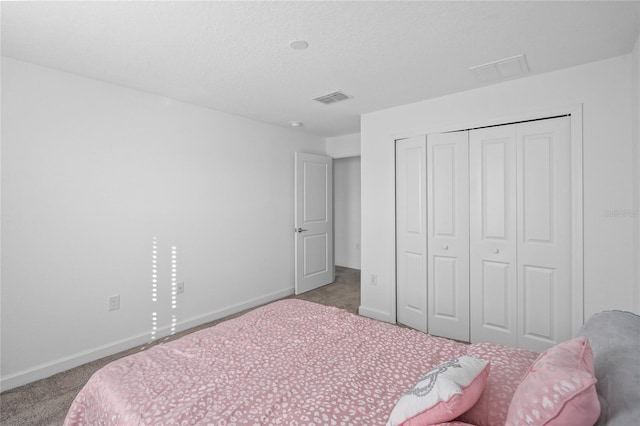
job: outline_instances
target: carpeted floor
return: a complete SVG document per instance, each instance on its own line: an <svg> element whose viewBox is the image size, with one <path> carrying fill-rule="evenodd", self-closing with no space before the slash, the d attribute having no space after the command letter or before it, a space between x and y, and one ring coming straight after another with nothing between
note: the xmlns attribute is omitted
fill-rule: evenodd
<svg viewBox="0 0 640 426"><path fill-rule="evenodd" d="M97 360L45 379L3 392L0 396L0 424L9 426L25 426L29 425L58 426L62 425L68 409L76 395L95 371L112 361L140 350L140 346L130 350ZM334 283L322 287L292 298L296 298L341 308L356 314L360 303L360 271L348 268L336 267L336 278ZM227 319L242 315L246 311L190 329L172 336L172 340L203 328L209 327Z"/></svg>

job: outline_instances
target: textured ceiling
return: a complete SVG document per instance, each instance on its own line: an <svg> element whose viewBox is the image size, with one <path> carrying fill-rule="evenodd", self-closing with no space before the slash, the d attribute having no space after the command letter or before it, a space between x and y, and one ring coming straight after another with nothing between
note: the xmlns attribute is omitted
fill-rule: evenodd
<svg viewBox="0 0 640 426"><path fill-rule="evenodd" d="M286 127L292 120L305 122L301 130L328 137L359 132L360 114L479 87L469 67L524 53L532 75L630 53L638 36L640 25L640 1L568 2L559 1L469 2L452 1L374 2L351 1L292 2L1 2L2 55ZM355 97L337 104L323 105L311 99L339 89ZM299 38L309 42L308 50L291 50L288 43Z"/></svg>

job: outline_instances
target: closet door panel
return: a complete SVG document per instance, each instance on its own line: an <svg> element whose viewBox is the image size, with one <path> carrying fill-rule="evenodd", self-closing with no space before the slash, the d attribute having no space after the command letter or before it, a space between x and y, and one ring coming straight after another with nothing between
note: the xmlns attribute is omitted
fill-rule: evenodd
<svg viewBox="0 0 640 426"><path fill-rule="evenodd" d="M522 335L527 339L539 339L553 341L557 339L557 335L554 325L554 314L556 310L556 299L555 295L557 291L556 287L555 268L546 268L523 265L520 287L522 295L523 308L518 320L522 322ZM529 349L532 345L527 345Z"/></svg>
<svg viewBox="0 0 640 426"><path fill-rule="evenodd" d="M481 319L480 323L486 328L501 333L509 333L513 326L513 319L510 313L509 301L512 296L510 293L516 290L510 288L513 283L510 277L510 271L511 267L508 263L484 260L482 263L482 273L479 284L481 287L482 300L480 305L481 311Z"/></svg>
<svg viewBox="0 0 640 426"><path fill-rule="evenodd" d="M489 341L512 346L517 345L517 301L516 224L516 129L514 125L509 125L469 131L470 180L470 288L471 342Z"/></svg>
<svg viewBox="0 0 640 426"><path fill-rule="evenodd" d="M540 351L572 337L571 324L571 181L570 121L567 117L517 124L517 156L518 272L519 347Z"/></svg>
<svg viewBox="0 0 640 426"><path fill-rule="evenodd" d="M396 140L396 250L397 270L396 274L397 288L397 322L425 332L427 331L427 294L426 279L427 263L426 184L426 136Z"/></svg>
<svg viewBox="0 0 640 426"><path fill-rule="evenodd" d="M428 252L427 278L428 286L428 332L435 335L467 341L469 340L469 248L468 232L469 227L468 204L468 131L427 135L427 200Z"/></svg>
<svg viewBox="0 0 640 426"><path fill-rule="evenodd" d="M437 256L433 256L432 261L432 273L434 284L432 297L433 301L433 310L432 315L436 318L442 318L449 319L456 318L460 315L460 311L457 307L456 298L456 259L452 257ZM435 328L432 322L430 329L432 335L435 333L431 329Z"/></svg>
<svg viewBox="0 0 640 426"><path fill-rule="evenodd" d="M497 139L482 142L480 163L481 173L480 178L482 183L480 196L482 203L482 219L481 230L483 239L504 240L508 238L509 222L507 207L509 200L509 190L508 173L510 168L509 161L510 148L508 139Z"/></svg>

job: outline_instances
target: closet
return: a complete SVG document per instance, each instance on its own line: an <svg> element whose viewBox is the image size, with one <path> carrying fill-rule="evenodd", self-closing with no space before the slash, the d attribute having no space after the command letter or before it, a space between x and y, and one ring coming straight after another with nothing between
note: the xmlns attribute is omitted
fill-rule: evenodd
<svg viewBox="0 0 640 426"><path fill-rule="evenodd" d="M398 322L434 335L474 342L492 342L540 351L572 336L572 308L577 301L572 301L572 210L570 117L560 117L470 130L425 135L396 141L396 308Z"/></svg>

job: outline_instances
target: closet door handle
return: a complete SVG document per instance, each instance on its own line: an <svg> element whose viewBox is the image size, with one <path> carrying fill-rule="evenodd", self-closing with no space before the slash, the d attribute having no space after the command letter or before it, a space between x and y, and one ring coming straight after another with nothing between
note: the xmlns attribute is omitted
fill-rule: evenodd
<svg viewBox="0 0 640 426"><path fill-rule="evenodd" d="M442 246L443 251L444 250L448 250L449 246L448 248L448 244L447 246L446 244Z"/></svg>
<svg viewBox="0 0 640 426"><path fill-rule="evenodd" d="M498 254L500 252L499 249L494 249L493 252L494 254Z"/></svg>

